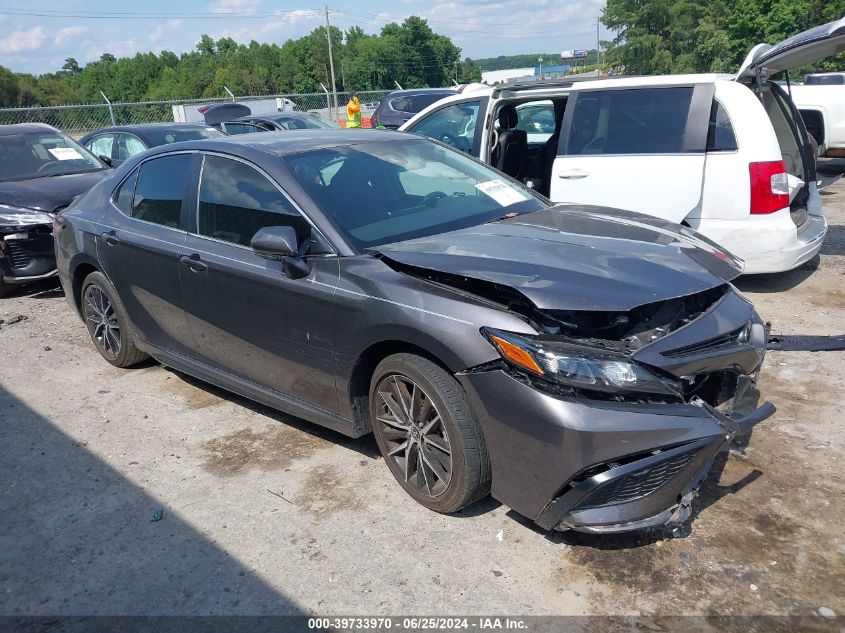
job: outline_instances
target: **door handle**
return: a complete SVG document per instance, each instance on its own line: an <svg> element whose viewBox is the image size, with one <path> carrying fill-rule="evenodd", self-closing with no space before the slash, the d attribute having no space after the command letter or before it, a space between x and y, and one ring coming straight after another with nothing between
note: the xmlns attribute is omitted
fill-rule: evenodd
<svg viewBox="0 0 845 633"><path fill-rule="evenodd" d="M111 230L113 231L104 232L100 234L100 238L108 244L111 245L116 245L120 243L120 239L116 235L115 231Z"/></svg>
<svg viewBox="0 0 845 633"><path fill-rule="evenodd" d="M575 169L563 169L558 172L558 177L564 179L580 179L589 176L589 172L577 168Z"/></svg>
<svg viewBox="0 0 845 633"><path fill-rule="evenodd" d="M179 262L184 265L188 267L194 272L198 272L206 270L209 266L200 260L200 256L197 254L192 254L191 256L183 255L179 257Z"/></svg>

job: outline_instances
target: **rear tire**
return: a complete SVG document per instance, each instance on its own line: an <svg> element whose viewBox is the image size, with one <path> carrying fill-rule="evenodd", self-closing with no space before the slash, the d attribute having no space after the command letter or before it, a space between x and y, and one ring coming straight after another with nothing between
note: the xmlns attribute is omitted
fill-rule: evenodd
<svg viewBox="0 0 845 633"><path fill-rule="evenodd" d="M103 358L112 365L122 368L128 368L148 358L147 354L139 350L136 346L127 315L116 291L108 279L101 272L93 272L84 279L80 297L81 312L92 341Z"/></svg>
<svg viewBox="0 0 845 633"><path fill-rule="evenodd" d="M441 513L454 512L489 495L491 478L489 459L484 438L463 389L453 376L431 361L418 355L403 353L385 358L376 368L371 381L369 410L373 431L381 453L391 472L408 494L425 507Z"/></svg>

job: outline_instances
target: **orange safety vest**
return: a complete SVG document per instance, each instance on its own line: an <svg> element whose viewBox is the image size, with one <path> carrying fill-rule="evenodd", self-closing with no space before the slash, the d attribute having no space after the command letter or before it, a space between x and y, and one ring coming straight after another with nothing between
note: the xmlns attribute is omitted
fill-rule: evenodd
<svg viewBox="0 0 845 633"><path fill-rule="evenodd" d="M361 115L360 108L361 110L360 102L356 97L349 100L347 107L347 121L346 128L361 127Z"/></svg>

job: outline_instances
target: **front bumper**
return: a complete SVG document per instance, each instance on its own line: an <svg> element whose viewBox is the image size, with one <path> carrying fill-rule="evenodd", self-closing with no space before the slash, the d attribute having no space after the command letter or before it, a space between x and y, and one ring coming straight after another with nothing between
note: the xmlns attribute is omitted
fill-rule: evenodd
<svg viewBox="0 0 845 633"><path fill-rule="evenodd" d="M570 529L589 532L615 532L683 522L691 512L690 502L709 471L715 456L739 430L747 430L740 419L739 428L731 428L731 418L700 401L683 404L648 404L562 399L535 389L503 370L458 374L482 425L492 466L492 496L546 529ZM767 403L748 418L748 427L772 414L775 409Z"/></svg>
<svg viewBox="0 0 845 633"><path fill-rule="evenodd" d="M0 233L0 276L3 282L10 284L31 282L50 277L56 274L56 263L52 227L48 225L36 225L11 229L6 229L4 233Z"/></svg>

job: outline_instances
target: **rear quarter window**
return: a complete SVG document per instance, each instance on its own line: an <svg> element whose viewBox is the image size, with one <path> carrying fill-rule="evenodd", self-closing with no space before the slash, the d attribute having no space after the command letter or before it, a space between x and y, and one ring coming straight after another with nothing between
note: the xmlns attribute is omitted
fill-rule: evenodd
<svg viewBox="0 0 845 633"><path fill-rule="evenodd" d="M727 111L722 104L714 100L709 125L707 141L707 152L734 151L738 149L737 143L734 131L729 117Z"/></svg>
<svg viewBox="0 0 845 633"><path fill-rule="evenodd" d="M599 155L680 153L682 151L687 119L693 92L693 87L672 87L666 88L628 89L582 92L577 95L570 130L566 142L566 154L579 155Z"/></svg>

